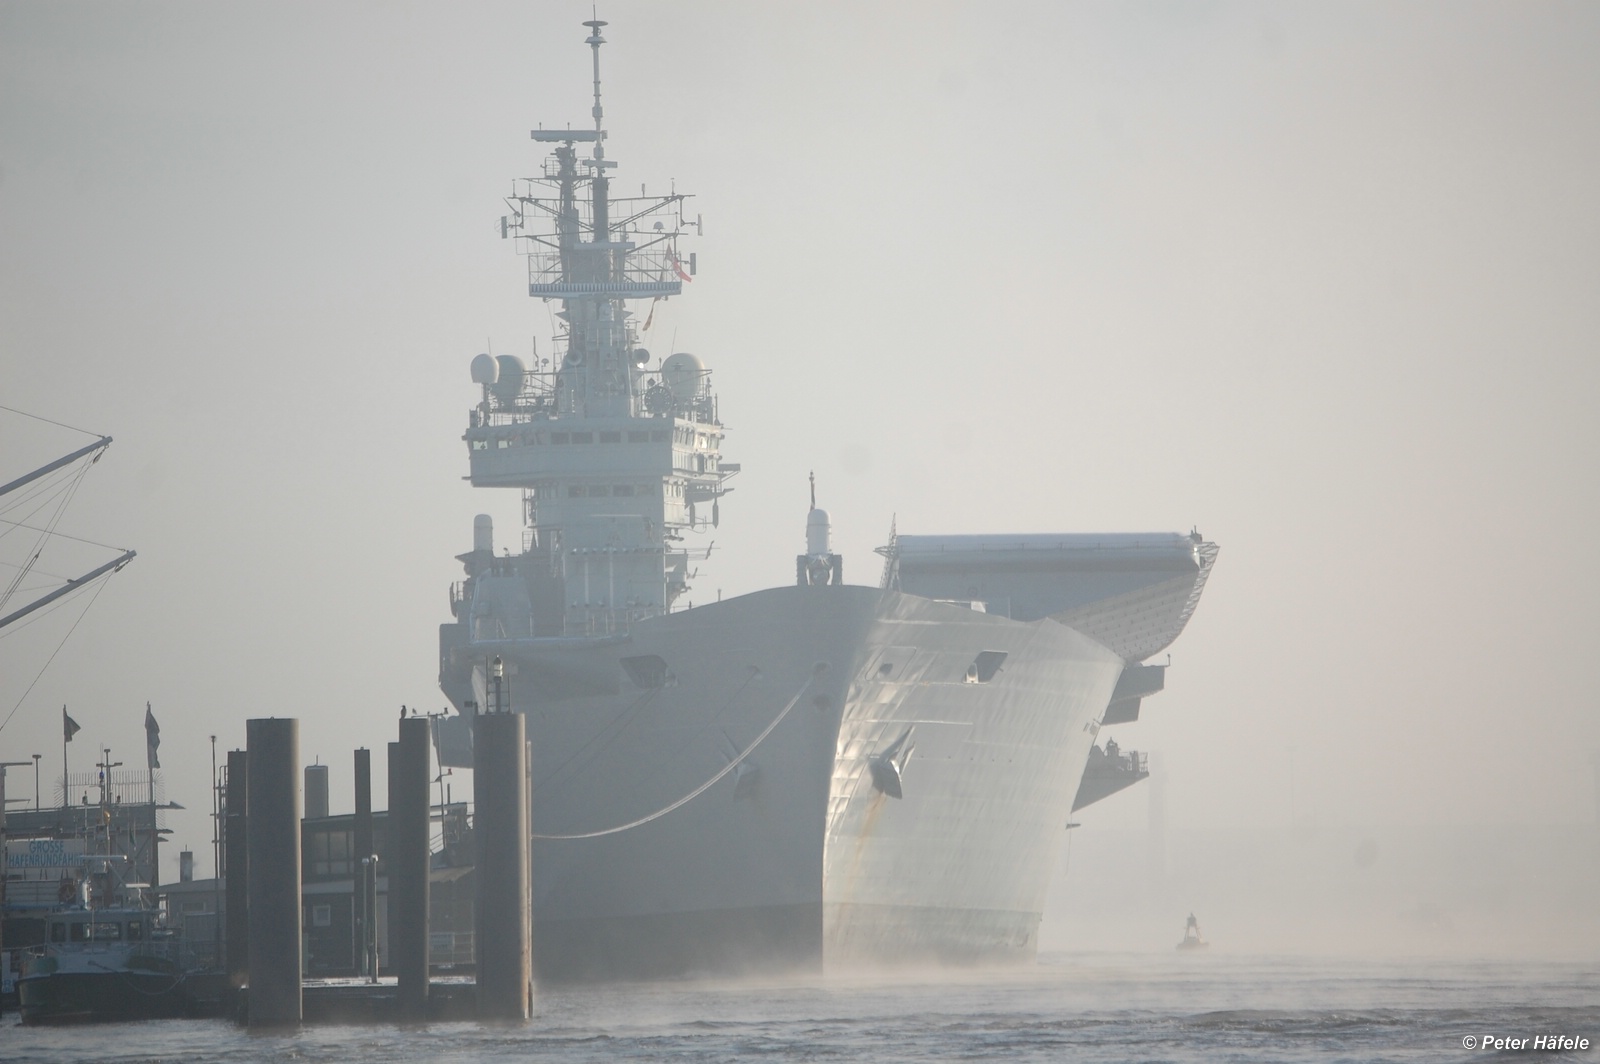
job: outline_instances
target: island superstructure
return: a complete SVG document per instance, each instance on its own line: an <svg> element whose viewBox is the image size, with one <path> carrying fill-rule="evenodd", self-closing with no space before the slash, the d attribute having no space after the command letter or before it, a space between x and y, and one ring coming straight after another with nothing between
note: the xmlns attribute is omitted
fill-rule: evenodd
<svg viewBox="0 0 1600 1064"><path fill-rule="evenodd" d="M1098 752L1096 785L1084 777L1099 727L1136 718L1140 699L1164 686L1164 668L1141 663L1173 641L1192 613L1216 552L1199 535L893 536L879 587L848 585L830 539L830 516L812 501L794 584L688 608L693 556L684 534L718 524L736 465L722 460L723 424L705 363L684 351L654 356L640 340L655 301L680 296L698 264L679 244L700 229L684 195L615 197L600 92L601 21L586 22L593 56L593 128L533 130L533 140L552 149L539 176L516 183L501 232L524 243L530 297L559 302L559 330L548 358L478 355L471 372L481 392L465 432L472 484L520 490L525 522L517 542L497 548L491 519L480 514L440 639L442 688L461 714L441 725L441 751L469 735L474 714L490 705L526 714L532 757L534 963L541 978L626 978L754 968L1031 957L1058 840L1071 810L1139 777L1143 766Z"/></svg>

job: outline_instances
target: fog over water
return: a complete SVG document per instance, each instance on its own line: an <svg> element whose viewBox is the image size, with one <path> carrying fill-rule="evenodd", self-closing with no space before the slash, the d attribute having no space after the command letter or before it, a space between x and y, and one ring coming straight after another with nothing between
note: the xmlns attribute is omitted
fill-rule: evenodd
<svg viewBox="0 0 1600 1064"><path fill-rule="evenodd" d="M695 282L657 310L647 346L696 352L711 367L739 476L690 597L699 603L791 581L813 468L852 582L875 583L892 520L903 533L1201 530L1223 553L1159 694L1115 738L1150 755L1155 779L1082 811L1062 850L1042 937L1048 949L1169 949L1193 910L1218 948L1594 957L1600 949L1600 739L1593 654L1600 637L1600 417L1600 6L1578 3L675 5L607 2L603 85L618 187L689 191L704 223ZM1 757L60 772L60 706L83 726L70 755L85 770L99 744L139 765L147 700L160 722L167 796L179 802L162 878L186 845L210 874L209 749L242 746L247 717L299 716L303 757L331 763L334 812L352 808L350 750L391 740L400 704L438 710L437 631L479 511L514 543L518 493L475 491L462 482L473 354L547 352L555 308L523 296L524 265L498 233L503 194L541 162L530 127L588 122L587 4L0 4L0 404L116 438L78 490L61 530L140 554L107 583L0 641ZM89 438L0 410L0 483ZM38 566L71 577L113 555L99 546L56 540ZM0 563L26 555L21 533L0 538ZM9 794L32 796L31 772L12 770Z"/></svg>

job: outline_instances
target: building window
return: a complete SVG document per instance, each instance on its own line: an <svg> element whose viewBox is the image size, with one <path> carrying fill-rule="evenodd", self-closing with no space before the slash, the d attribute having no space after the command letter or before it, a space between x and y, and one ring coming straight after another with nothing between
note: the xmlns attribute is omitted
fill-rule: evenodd
<svg viewBox="0 0 1600 1064"><path fill-rule="evenodd" d="M308 862L309 873L314 876L349 875L352 869L351 856L353 848L353 831L320 831L307 836Z"/></svg>
<svg viewBox="0 0 1600 1064"><path fill-rule="evenodd" d="M331 927L331 904L321 904L312 906L312 918L311 923L313 927Z"/></svg>

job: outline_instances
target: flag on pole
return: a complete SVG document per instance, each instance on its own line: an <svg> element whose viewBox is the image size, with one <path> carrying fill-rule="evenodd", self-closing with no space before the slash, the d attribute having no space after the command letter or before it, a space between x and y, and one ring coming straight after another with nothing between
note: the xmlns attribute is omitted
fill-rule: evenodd
<svg viewBox="0 0 1600 1064"><path fill-rule="evenodd" d="M157 753L160 742L160 728L151 711L150 703L147 702L147 711L144 724L147 736L147 763L150 770L160 767Z"/></svg>
<svg viewBox="0 0 1600 1064"><path fill-rule="evenodd" d="M78 731L82 729L68 714L65 706L63 706L62 711L64 742L70 742Z"/></svg>
<svg viewBox="0 0 1600 1064"><path fill-rule="evenodd" d="M683 267L681 262L672 250L667 250L666 257L671 267L680 280L686 282L692 282L693 278Z"/></svg>

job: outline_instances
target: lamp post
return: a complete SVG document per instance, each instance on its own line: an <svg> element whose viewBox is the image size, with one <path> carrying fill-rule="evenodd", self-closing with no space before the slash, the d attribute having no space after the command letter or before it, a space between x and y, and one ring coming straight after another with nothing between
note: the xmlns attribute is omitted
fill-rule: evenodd
<svg viewBox="0 0 1600 1064"><path fill-rule="evenodd" d="M39 767L42 754L36 753L31 755L34 763L35 771L35 798L36 812L41 810L39 789L40 785Z"/></svg>

